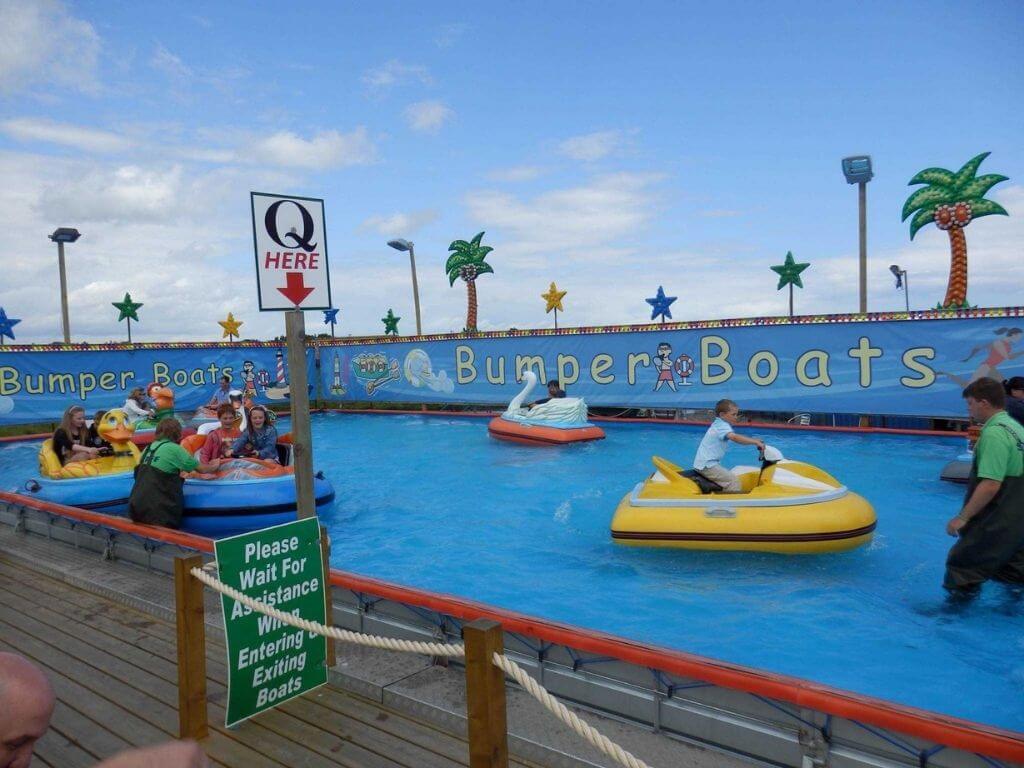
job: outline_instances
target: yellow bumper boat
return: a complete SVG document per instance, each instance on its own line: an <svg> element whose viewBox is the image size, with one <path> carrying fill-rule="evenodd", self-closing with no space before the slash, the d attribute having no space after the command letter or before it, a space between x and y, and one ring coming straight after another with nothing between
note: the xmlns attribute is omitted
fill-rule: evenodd
<svg viewBox="0 0 1024 768"><path fill-rule="evenodd" d="M695 549L763 551L790 554L810 554L849 550L870 542L877 522L872 505L821 469L802 462L786 460L769 446L762 467L737 467L732 470L741 480L742 493L704 492L700 486L718 488L703 477L656 456L652 458L656 471L621 500L611 523L611 536L616 542L628 545Z"/></svg>

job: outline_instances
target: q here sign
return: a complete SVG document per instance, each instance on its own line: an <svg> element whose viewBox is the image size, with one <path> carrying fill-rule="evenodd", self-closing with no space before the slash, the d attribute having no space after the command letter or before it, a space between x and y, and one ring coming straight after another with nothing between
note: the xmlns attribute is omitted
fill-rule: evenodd
<svg viewBox="0 0 1024 768"><path fill-rule="evenodd" d="M260 311L311 310L331 308L331 298L323 199L250 192Z"/></svg>

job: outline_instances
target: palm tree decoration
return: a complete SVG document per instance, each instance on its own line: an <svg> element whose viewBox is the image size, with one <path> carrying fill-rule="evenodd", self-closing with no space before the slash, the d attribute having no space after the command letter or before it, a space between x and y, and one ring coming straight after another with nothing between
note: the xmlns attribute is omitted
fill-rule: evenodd
<svg viewBox="0 0 1024 768"><path fill-rule="evenodd" d="M480 244L485 232L480 232L471 241L459 240L452 242L448 249L451 253L446 263L445 267L451 286L458 277L467 283L468 300L466 332L477 332L477 298L475 282L480 275L494 272L493 268L484 259L494 249Z"/></svg>
<svg viewBox="0 0 1024 768"><path fill-rule="evenodd" d="M947 231L951 246L951 264L945 299L938 308L953 309L970 307L967 300L968 267L966 239L963 230L973 219L992 214L1008 215L1006 210L996 202L987 199L983 196L996 184L1008 180L1005 176L994 174L976 176L979 166L990 153L985 152L971 159L956 174L944 168L928 168L915 175L908 185L923 184L928 185L915 191L905 202L902 215L904 222L911 214L910 235L912 240L918 230L933 221L941 229Z"/></svg>

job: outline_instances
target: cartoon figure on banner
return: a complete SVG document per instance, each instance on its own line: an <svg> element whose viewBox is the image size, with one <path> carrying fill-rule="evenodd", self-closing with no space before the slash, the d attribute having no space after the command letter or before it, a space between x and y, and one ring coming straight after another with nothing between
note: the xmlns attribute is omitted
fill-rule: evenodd
<svg viewBox="0 0 1024 768"><path fill-rule="evenodd" d="M427 353L421 349L413 349L407 355L404 362L404 371L406 380L416 388L424 386L435 392L453 393L454 389L454 383L443 370L436 374L432 371L431 361Z"/></svg>
<svg viewBox="0 0 1024 768"><path fill-rule="evenodd" d="M986 377L992 378L998 381L1003 381L1007 376L999 370L998 366L1020 357L1024 356L1024 350L1012 352L1013 345L1020 342L1024 336L1024 330L1018 327L1003 327L995 330L996 335L1000 337L988 343L984 343L974 347L966 358L959 362L967 362L973 358L981 351L987 351L988 355L977 367L970 377L963 376L943 371L935 371L939 374L946 376L960 387L965 387L975 380Z"/></svg>
<svg viewBox="0 0 1024 768"><path fill-rule="evenodd" d="M242 392L244 398L253 399L257 397L255 366L252 360L245 360L242 365L240 376L242 383Z"/></svg>
<svg viewBox="0 0 1024 768"><path fill-rule="evenodd" d="M342 362L337 352L333 352L333 361L332 382L329 390L331 394L341 396L345 395L347 391L342 381Z"/></svg>
<svg viewBox="0 0 1024 768"><path fill-rule="evenodd" d="M677 389L673 373L674 365L672 358L672 346L665 342L658 344L657 353L654 362L655 369L658 371L658 375L654 390L658 392L665 383L675 392Z"/></svg>
<svg viewBox="0 0 1024 768"><path fill-rule="evenodd" d="M401 373L398 360L393 358L389 361L386 355L382 353L362 353L353 358L351 365L356 379L362 383L367 395L371 396L378 390L393 382L401 380Z"/></svg>
<svg viewBox="0 0 1024 768"><path fill-rule="evenodd" d="M676 358L673 369L680 377L680 386L692 386L692 383L687 380L693 373L695 369L695 365L693 359L688 355L683 353Z"/></svg>

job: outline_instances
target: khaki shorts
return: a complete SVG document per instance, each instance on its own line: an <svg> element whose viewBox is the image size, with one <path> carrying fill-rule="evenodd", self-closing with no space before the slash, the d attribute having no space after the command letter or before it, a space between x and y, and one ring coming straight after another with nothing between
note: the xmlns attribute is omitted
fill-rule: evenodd
<svg viewBox="0 0 1024 768"><path fill-rule="evenodd" d="M725 493L740 493L742 489L741 483L735 474L720 465L712 465L698 471L704 476L720 485Z"/></svg>

